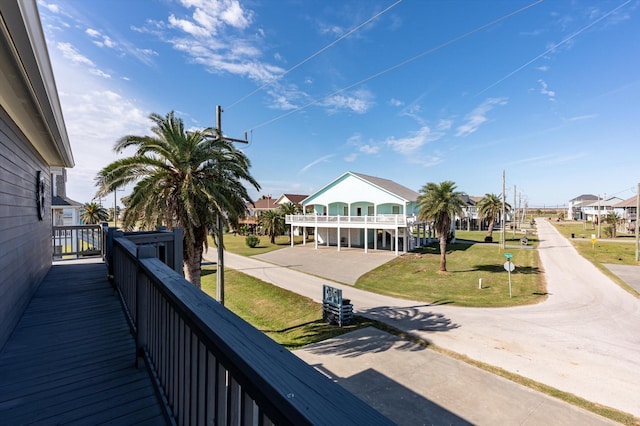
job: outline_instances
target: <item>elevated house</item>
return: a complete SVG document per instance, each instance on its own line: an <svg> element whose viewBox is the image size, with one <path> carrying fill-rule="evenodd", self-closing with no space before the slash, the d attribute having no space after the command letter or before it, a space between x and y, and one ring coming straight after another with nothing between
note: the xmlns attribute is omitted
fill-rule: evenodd
<svg viewBox="0 0 640 426"><path fill-rule="evenodd" d="M393 250L397 253L409 251L412 227L416 225L417 205L418 193L391 180L352 172L346 172L303 200L304 214L286 216L286 222L291 228L298 227L302 229L313 228L316 248L320 245L335 246L339 250L343 247L361 247L366 252L370 249L382 249Z"/></svg>
<svg viewBox="0 0 640 426"><path fill-rule="evenodd" d="M80 213L82 207L82 203L70 199L66 194L66 169L59 167L53 167L51 170L51 205L53 220L53 226L69 226L81 224Z"/></svg>
<svg viewBox="0 0 640 426"><path fill-rule="evenodd" d="M620 217L622 213L622 208L613 207L623 200L618 197L611 197L607 199L602 199L588 203L584 203L581 207L582 217L584 220L596 223L610 212L615 211Z"/></svg>
<svg viewBox="0 0 640 426"><path fill-rule="evenodd" d="M590 205L595 202L600 198L598 196L591 194L581 194L581 195L572 199L568 203L567 217L576 220L586 220L585 213L582 207Z"/></svg>
<svg viewBox="0 0 640 426"><path fill-rule="evenodd" d="M290 203L303 209L302 201L306 199L309 195L293 194L282 194L275 202L277 206L284 205Z"/></svg>
<svg viewBox="0 0 640 426"><path fill-rule="evenodd" d="M618 212L625 231L630 233L635 232L637 221L637 213L638 195L633 196L620 202L613 206L616 212Z"/></svg>

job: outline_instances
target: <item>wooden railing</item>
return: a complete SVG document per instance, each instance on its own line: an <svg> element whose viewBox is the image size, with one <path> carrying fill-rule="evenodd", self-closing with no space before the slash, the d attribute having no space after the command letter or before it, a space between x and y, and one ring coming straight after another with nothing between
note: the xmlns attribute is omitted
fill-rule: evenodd
<svg viewBox="0 0 640 426"><path fill-rule="evenodd" d="M110 251L115 285L128 311L132 329L136 337L136 363L147 366L165 403L167 421L174 424L251 425L392 424L389 420L337 384L333 382L188 282L179 274L156 257L157 248L147 245L137 245L126 236L114 236Z"/></svg>
<svg viewBox="0 0 640 426"><path fill-rule="evenodd" d="M71 259L75 259L83 257L93 257L102 255L102 234L100 225L78 225L74 226L54 226L52 234L53 260Z"/></svg>

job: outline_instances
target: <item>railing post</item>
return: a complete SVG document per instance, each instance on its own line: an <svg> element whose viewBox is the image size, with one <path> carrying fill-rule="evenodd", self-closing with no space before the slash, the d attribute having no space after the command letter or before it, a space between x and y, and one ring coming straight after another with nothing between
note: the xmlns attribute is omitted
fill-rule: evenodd
<svg viewBox="0 0 640 426"><path fill-rule="evenodd" d="M149 304L148 298L149 290L146 277L142 270L140 263L140 259L155 258L156 250L154 246L150 245L137 246L137 263L136 286L136 316L135 320L136 328L136 368L144 367L145 357L144 353L147 345L147 331Z"/></svg>
<svg viewBox="0 0 640 426"><path fill-rule="evenodd" d="M183 254L183 240L184 236L182 228L177 227L173 229L173 233L174 237L173 244L173 254L172 252L173 269L179 274L184 277Z"/></svg>

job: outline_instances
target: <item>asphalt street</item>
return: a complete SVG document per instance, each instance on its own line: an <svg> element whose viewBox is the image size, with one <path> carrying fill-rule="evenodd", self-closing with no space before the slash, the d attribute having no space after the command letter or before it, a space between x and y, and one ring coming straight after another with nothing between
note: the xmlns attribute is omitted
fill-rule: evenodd
<svg viewBox="0 0 640 426"><path fill-rule="evenodd" d="M345 284L329 281L341 267L330 261L332 257L323 255L331 249L315 250L310 246L279 250L281 259L269 258L272 263L227 253L224 258L227 266L320 301L322 284L328 283L343 289L344 297L351 299L357 312L383 321L424 338L442 347L577 395L588 400L640 416L640 332L640 300L627 293L578 254L570 243L545 221L538 221L539 253L547 283L548 299L540 304L522 307L481 309L456 307L448 305L432 305L393 298L362 291ZM379 253L366 254L353 250L341 252L341 256L356 256L359 262L384 263L384 256L376 257ZM292 269L304 270L305 262L313 265L313 276Z"/></svg>

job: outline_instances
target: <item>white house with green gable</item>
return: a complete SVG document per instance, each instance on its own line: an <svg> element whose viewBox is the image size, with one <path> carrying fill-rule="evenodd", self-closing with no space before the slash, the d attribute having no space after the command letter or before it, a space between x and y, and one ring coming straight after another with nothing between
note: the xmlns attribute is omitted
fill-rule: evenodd
<svg viewBox="0 0 640 426"><path fill-rule="evenodd" d="M314 228L315 245L336 246L338 251L343 247L361 247L366 252L370 249L380 249L393 250L397 253L408 252L412 226L416 223L418 193L408 188L390 180L352 172L346 172L303 200L301 204L307 213L303 215L287 215L286 222L294 233L294 229L303 229L306 237L307 229Z"/></svg>

